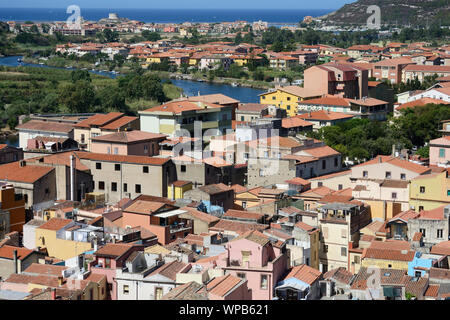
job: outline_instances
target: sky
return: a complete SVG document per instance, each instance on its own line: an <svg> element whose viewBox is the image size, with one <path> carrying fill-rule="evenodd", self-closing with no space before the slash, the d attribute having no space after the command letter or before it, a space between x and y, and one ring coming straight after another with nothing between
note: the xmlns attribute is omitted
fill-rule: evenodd
<svg viewBox="0 0 450 320"><path fill-rule="evenodd" d="M345 4L355 2L356 0L277 0L228 0L224 1L214 0L170 0L166 1L148 0L21 0L17 1L5 0L0 0L0 8L65 8L70 5L74 4L78 5L82 8L106 8L113 9L128 8L163 9L221 9L225 8L230 9L252 9L256 8L261 9L335 9L339 8Z"/></svg>

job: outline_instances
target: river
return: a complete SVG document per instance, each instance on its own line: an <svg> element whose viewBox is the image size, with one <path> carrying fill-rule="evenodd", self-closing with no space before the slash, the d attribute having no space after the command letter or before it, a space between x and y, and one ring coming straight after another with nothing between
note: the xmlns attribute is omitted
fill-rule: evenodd
<svg viewBox="0 0 450 320"><path fill-rule="evenodd" d="M263 93L264 90L245 87L234 87L230 85L209 83L210 82L202 82L187 80L181 80L171 79L171 82L175 85L183 89L185 95L191 96L200 94L203 95L220 93L238 100L244 103L259 103L259 94ZM18 59L23 57L18 56L0 57L0 65L16 67L21 65L22 66L49 68L72 70L76 68L65 68L53 67L42 64L23 63L19 63ZM89 70L89 72L95 74L112 78L116 78L118 75L112 72L96 71Z"/></svg>

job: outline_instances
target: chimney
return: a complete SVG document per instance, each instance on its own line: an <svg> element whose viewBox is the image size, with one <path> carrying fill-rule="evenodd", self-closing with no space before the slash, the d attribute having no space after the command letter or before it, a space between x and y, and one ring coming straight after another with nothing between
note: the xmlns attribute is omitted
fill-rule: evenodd
<svg viewBox="0 0 450 320"><path fill-rule="evenodd" d="M63 285L63 276L58 276L58 285L61 286Z"/></svg>
<svg viewBox="0 0 450 320"><path fill-rule="evenodd" d="M14 274L15 272L17 275L18 271L18 265L17 250L14 250L13 253L14 270Z"/></svg>
<svg viewBox="0 0 450 320"><path fill-rule="evenodd" d="M382 163L382 156L379 156L378 161L380 163Z"/></svg>
<svg viewBox="0 0 450 320"><path fill-rule="evenodd" d="M75 181L74 182L75 176L75 172L74 174L75 168L75 158L72 153L70 157L70 182L71 200L74 201L75 201L74 195Z"/></svg>
<svg viewBox="0 0 450 320"><path fill-rule="evenodd" d="M56 290L57 289L53 288L51 290L51 300L56 300Z"/></svg>
<svg viewBox="0 0 450 320"><path fill-rule="evenodd" d="M21 167L25 167L26 166L26 162L27 161L23 160L19 162L20 166Z"/></svg>

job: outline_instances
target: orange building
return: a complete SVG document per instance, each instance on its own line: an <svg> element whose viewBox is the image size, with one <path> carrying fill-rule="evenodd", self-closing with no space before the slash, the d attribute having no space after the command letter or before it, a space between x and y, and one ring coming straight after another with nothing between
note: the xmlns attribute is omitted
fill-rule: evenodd
<svg viewBox="0 0 450 320"><path fill-rule="evenodd" d="M25 223L25 201L23 197L19 197L15 195L15 190L13 185L5 183L0 183L0 207L1 209L9 212L10 216L10 232L16 231L18 232L22 232L22 228Z"/></svg>

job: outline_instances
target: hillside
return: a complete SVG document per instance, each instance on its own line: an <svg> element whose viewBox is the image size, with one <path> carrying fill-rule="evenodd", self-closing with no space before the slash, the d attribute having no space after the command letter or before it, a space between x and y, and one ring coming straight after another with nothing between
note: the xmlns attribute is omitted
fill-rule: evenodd
<svg viewBox="0 0 450 320"><path fill-rule="evenodd" d="M353 3L345 5L340 9L334 12L320 18L327 24L351 25L356 24L366 24L368 18L371 14L366 13L367 8L372 5L378 5L381 9L381 22L383 25L416 26L426 26L435 23L446 26L450 26L450 0L360 0Z"/></svg>

